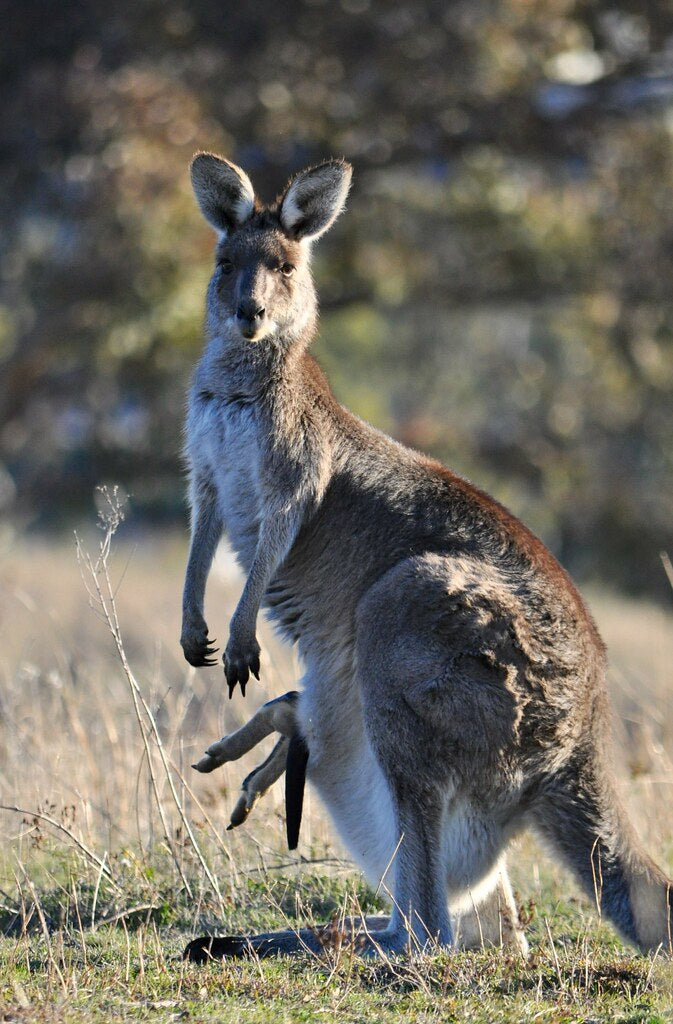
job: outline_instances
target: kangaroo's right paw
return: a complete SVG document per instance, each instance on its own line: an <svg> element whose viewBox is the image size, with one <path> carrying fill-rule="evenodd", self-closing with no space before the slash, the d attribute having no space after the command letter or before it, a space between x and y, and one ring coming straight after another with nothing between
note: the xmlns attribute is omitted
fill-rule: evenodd
<svg viewBox="0 0 673 1024"><path fill-rule="evenodd" d="M214 646L215 641L208 638L208 628L205 621L198 623L184 623L180 641L185 657L189 664L195 667L213 666L217 664L217 659L211 656L217 653L218 648Z"/></svg>

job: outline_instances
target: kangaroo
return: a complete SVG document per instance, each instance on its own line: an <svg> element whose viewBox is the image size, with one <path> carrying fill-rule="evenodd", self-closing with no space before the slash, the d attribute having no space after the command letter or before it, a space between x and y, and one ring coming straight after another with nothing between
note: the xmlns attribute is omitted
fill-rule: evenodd
<svg viewBox="0 0 673 1024"><path fill-rule="evenodd" d="M206 581L217 543L225 530L247 579L231 621L223 661L230 696L261 671L255 621L263 605L287 640L296 644L305 669L301 691L265 705L244 728L212 745L195 768L207 772L245 752L274 730L281 736L270 757L246 781L231 824L244 819L261 792L287 768L314 785L347 848L371 881L389 880L393 910L381 929L362 924L354 939L365 956L457 943L460 930L469 946L477 930L486 941L506 941L525 952L504 860L508 842L527 827L549 843L624 938L644 950L671 949L671 882L643 851L618 797L610 759L610 711L605 681L605 651L592 618L571 580L542 543L503 506L437 462L409 449L357 418L338 403L308 349L317 329L317 300L310 269L312 243L330 228L344 207L352 172L346 161L331 160L297 174L272 205L261 204L245 171L225 159L202 152L191 163L192 184L202 213L218 234L215 269L207 292L206 347L193 379L187 412L186 449L190 472L191 540L183 597L182 649L194 667L217 663L202 609ZM321 938L310 928L261 935L197 938L184 952L189 957L319 951ZM298 824L295 798L290 829L295 840Z"/></svg>

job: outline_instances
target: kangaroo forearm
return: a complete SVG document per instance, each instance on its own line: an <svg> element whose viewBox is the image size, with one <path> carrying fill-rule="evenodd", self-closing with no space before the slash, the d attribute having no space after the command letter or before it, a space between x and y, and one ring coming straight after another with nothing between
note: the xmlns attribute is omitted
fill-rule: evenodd
<svg viewBox="0 0 673 1024"><path fill-rule="evenodd" d="M222 534L222 521L215 507L206 510L200 509L195 518L183 593L183 614L202 614L206 583L216 549Z"/></svg>
<svg viewBox="0 0 673 1024"><path fill-rule="evenodd" d="M256 551L243 592L230 623L229 639L224 654L225 673L231 698L237 683L241 685L243 696L250 673L259 679L260 663L260 648L256 638L256 622L263 597L280 564L290 549L302 520L302 506L286 503L283 511L268 515L261 527Z"/></svg>
<svg viewBox="0 0 673 1024"><path fill-rule="evenodd" d="M254 633L257 617L266 591L283 560L291 547L301 521L301 514L299 510L292 516L287 515L269 516L262 526L256 551L242 594L231 621L230 630L232 634L240 632L246 634Z"/></svg>
<svg viewBox="0 0 673 1024"><path fill-rule="evenodd" d="M230 632L250 634L255 632L257 618L264 595L273 574L273 569L270 559L265 555L255 558L230 624Z"/></svg>
<svg viewBox="0 0 673 1024"><path fill-rule="evenodd" d="M216 664L212 657L217 651L208 635L208 628L203 615L204 596L207 578L215 551L222 532L222 522L215 502L206 503L202 501L196 508L193 521L192 538L183 593L183 604L182 625L180 641L186 659L193 667L201 667Z"/></svg>

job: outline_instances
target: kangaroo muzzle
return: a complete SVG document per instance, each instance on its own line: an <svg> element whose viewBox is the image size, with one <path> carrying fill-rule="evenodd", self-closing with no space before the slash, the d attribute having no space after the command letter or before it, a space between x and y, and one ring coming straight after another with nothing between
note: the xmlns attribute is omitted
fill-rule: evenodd
<svg viewBox="0 0 673 1024"><path fill-rule="evenodd" d="M253 338L258 332L263 324L266 317L266 310L256 299L248 299L240 302L237 309L236 316L239 326L242 335L247 338Z"/></svg>

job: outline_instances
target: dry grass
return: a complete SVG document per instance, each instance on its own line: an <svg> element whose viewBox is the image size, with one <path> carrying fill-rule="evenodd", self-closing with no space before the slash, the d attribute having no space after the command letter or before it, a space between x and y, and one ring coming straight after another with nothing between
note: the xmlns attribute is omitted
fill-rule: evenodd
<svg viewBox="0 0 673 1024"><path fill-rule="evenodd" d="M108 563L129 669L126 673L94 592L93 609L72 544L22 543L7 547L0 562L0 805L22 809L0 811L0 922L23 941L9 956L12 976L12 1020L53 1019L31 1015L41 992L30 963L40 962L55 996L71 993L86 975L93 992L112 971L116 1001L125 985L131 1001L165 1003L166 1020L200 991L217 1002L228 985L256 986L270 1007L294 976L289 967L226 967L198 983L199 974L171 962L186 938L205 923L226 919L228 929L257 928L294 916L298 904L318 920L337 906L368 904L372 898L349 871L317 802L308 793L300 850L308 866L286 855L281 786L274 787L241 830L224 832L241 780L262 755L252 755L209 776L198 776L188 767L212 740L237 727L263 701L297 685L299 666L264 624L259 634L264 654L262 681L228 702L221 669L192 670L183 662L178 642L186 537L132 534L121 529ZM647 997L662 968L623 954L606 929L598 930L590 906L529 839L519 845L512 873L525 901L532 897L539 909L532 927L534 958L527 972L499 956L443 959L406 981L336 959L324 1005L362 997L359 1011L371 1017L376 984L390 994L390 1012L401 1006L399 993L414 991L435 1006L438 992L450 992L478 1020L479 986L494 1000L509 992L520 1013L568 1000L592 1005L620 989L619 1013L645 997L643 1014L618 1019L658 1020ZM617 713L618 751L632 812L647 844L659 861L671 863L673 828L662 808L673 808L673 706L670 675L673 662L673 616L659 608L594 593L590 602L611 653L610 683ZM221 647L241 583L230 557L223 550L210 581L206 616ZM94 533L82 544L95 553L103 536ZM102 924L114 926L103 954ZM484 1019L503 1019L494 1002ZM418 1004L418 1020L436 1019ZM134 712L133 685L140 703Z"/></svg>
<svg viewBox="0 0 673 1024"><path fill-rule="evenodd" d="M124 843L147 845L156 837L156 808L148 780L146 759L126 681L108 628L91 605L73 545L38 542L17 544L4 551L0 563L0 803L74 814L79 835L99 851L115 851ZM186 556L186 539L170 535L123 536L112 549L110 566L125 649L137 679L155 715L169 756L219 827L226 821L241 779L259 758L255 754L208 777L198 776L188 768L212 740L239 726L261 702L296 686L300 672L293 653L262 622L263 670L261 683L252 682L248 697L227 700L221 668L194 670L184 663L179 645L181 584ZM611 654L610 683L616 712L619 759L623 761L633 812L653 849L672 839L670 823L660 812L662 806L673 806L673 615L659 607L592 594L591 605ZM266 797L263 815L253 815L246 829L226 836L236 860L251 856L250 840L260 855L282 851L282 829L268 824L282 813L282 791L279 785ZM221 646L242 583L231 557L224 549L218 556L209 585L206 616ZM330 833L320 809L310 795L302 835L303 849L323 854L331 849ZM12 816L2 818L4 839L21 832ZM185 806L198 818L198 809L186 788L181 793ZM94 534L82 543L94 554L101 537Z"/></svg>
<svg viewBox="0 0 673 1024"><path fill-rule="evenodd" d="M148 779L147 760L125 677L108 627L91 604L73 547L36 544L5 552L0 571L0 628L2 635L0 702L2 741L0 748L0 802L73 816L83 841L101 851L114 851L126 844L148 847L157 839L157 804ZM260 757L254 755L205 779L188 768L210 742L241 724L258 704L296 684L297 673L291 652L283 648L264 625L262 631L265 654L264 676L244 700L239 694L229 703L220 669L195 671L184 663L179 645L181 580L186 546L174 537L147 537L120 542L112 552L110 567L126 654L156 719L166 752L176 769L221 827L244 775ZM214 570L208 595L209 617L223 637L239 584L228 577L231 560L223 553ZM282 850L280 827L269 834L268 825L250 832L258 857ZM308 810L304 835L305 847L322 846L328 839L321 817ZM251 857L250 840L235 832L227 838L233 856L244 861ZM195 818L204 817L184 784L180 782L182 803ZM267 819L282 811L281 791L270 793L265 810ZM21 833L15 819L2 817L5 836ZM95 552L97 536L86 547Z"/></svg>

